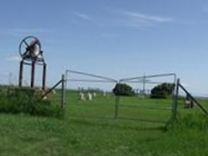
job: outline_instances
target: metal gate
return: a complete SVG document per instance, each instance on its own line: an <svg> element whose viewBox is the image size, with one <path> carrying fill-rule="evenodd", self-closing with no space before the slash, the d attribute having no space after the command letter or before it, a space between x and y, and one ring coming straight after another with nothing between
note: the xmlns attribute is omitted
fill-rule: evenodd
<svg viewBox="0 0 208 156"><path fill-rule="evenodd" d="M164 83L176 84L176 74L172 73L165 74L149 75L142 76L138 77L128 78L117 80L108 77L91 74L88 73L70 70L67 70L66 73L66 105L68 105L69 117L73 117L85 119L85 118L102 119L128 120L136 121L140 121L146 123L158 125L162 125L166 124L171 121L174 117L175 111L175 89L174 89L170 98L166 99L153 99L149 98L149 91L146 89L150 89L156 85ZM142 84L141 88L141 92L135 96L131 97L120 96L116 96L111 92L117 83L125 83L133 86L137 85ZM99 90L93 90L94 88L88 87L96 84L100 84L101 86L110 85L109 91ZM96 93L96 97L88 100L86 96L85 99L81 99L81 94L86 94L92 94Z"/></svg>
<svg viewBox="0 0 208 156"><path fill-rule="evenodd" d="M157 125L162 125L170 123L175 117L176 107L176 103L175 99L176 93L176 74L172 73L166 73L168 74L146 75L138 77L128 78L122 79L118 82L120 83L124 83L129 85L133 87L140 88L140 90L137 89L136 93L137 92L136 96L130 97L125 97L121 96L117 98L116 109L115 117L119 119L128 119L151 123ZM174 88L172 91L172 96L166 99L159 99L151 98L150 95L151 93L151 89L158 85L163 84L165 83L168 84L173 84Z"/></svg>
<svg viewBox="0 0 208 156"><path fill-rule="evenodd" d="M84 118L103 119L112 119L114 118L115 106L115 101L116 97L115 96L112 92L113 87L117 84L118 81L112 78L107 77L88 73L70 70L66 70L66 103L68 106L69 115L70 117L79 118L86 119Z"/></svg>

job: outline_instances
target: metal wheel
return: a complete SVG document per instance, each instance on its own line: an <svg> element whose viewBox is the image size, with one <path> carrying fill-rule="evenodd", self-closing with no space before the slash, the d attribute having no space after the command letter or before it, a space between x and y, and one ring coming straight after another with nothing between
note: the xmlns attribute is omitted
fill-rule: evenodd
<svg viewBox="0 0 208 156"><path fill-rule="evenodd" d="M30 59L35 60L33 59L38 59L39 55L42 55L41 46L41 44L39 40L37 40L39 39L33 36L29 36L25 38L20 42L19 48L19 52L20 56L24 59Z"/></svg>

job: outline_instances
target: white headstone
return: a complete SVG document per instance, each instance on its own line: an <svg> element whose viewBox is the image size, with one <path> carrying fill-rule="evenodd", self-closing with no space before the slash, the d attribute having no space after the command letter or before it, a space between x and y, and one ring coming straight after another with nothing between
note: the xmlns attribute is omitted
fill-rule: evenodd
<svg viewBox="0 0 208 156"><path fill-rule="evenodd" d="M92 101L92 94L90 93L86 94L88 95L88 100L91 101Z"/></svg>

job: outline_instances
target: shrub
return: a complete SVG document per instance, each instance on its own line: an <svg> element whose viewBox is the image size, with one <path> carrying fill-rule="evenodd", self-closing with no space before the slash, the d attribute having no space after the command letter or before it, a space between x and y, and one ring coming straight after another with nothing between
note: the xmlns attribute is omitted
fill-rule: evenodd
<svg viewBox="0 0 208 156"><path fill-rule="evenodd" d="M23 88L9 88L3 87L1 88L0 89L0 112L9 113L24 113L34 115L47 116L60 117L63 113L62 109L58 106L52 104L50 100L42 100L41 95L42 95L41 91L35 90L37 89Z"/></svg>
<svg viewBox="0 0 208 156"><path fill-rule="evenodd" d="M116 85L114 89L113 88L113 92L115 95L122 96L134 96L135 94L131 86L130 86L126 84L119 83L117 84Z"/></svg>
<svg viewBox="0 0 208 156"><path fill-rule="evenodd" d="M174 84L166 83L162 83L164 84L161 84L155 87L151 90L151 94L150 97L153 98L166 98L170 97L174 89Z"/></svg>

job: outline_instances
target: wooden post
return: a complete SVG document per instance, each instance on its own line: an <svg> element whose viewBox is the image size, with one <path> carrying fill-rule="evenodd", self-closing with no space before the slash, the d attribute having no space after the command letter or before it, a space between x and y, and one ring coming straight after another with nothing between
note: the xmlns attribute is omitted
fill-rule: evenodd
<svg viewBox="0 0 208 156"><path fill-rule="evenodd" d="M22 87L23 76L23 72L24 64L23 59L20 63L19 77L19 87Z"/></svg>

